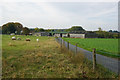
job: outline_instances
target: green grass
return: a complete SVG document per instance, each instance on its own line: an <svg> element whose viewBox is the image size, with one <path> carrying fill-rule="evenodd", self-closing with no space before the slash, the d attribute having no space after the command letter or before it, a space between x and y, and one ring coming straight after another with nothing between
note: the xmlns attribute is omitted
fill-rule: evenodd
<svg viewBox="0 0 120 80"><path fill-rule="evenodd" d="M15 37L19 37L23 40L20 41L16 40L17 41L12 41L11 38L13 36L7 35L3 35L2 38L2 77L5 78L117 78L116 74L113 73L108 71L108 70L98 65L97 64L97 68L95 72L93 72L91 62L87 61L84 57L84 55L80 54L74 55L70 52L68 53L67 49L63 48L60 48L60 45L55 41L54 37L44 37L26 36L17 36ZM26 42L25 40L26 38L30 38L31 40L30 42ZM36 42L36 40L38 37L40 41L38 42Z"/></svg>
<svg viewBox="0 0 120 80"><path fill-rule="evenodd" d="M118 54L119 53L120 54L118 51L118 39L108 39L94 38L88 38L84 39L76 38L62 38L66 41L70 41L69 42L74 45L77 43L79 45L77 46L87 50L92 51L93 48L96 48L97 53L102 54L107 56L116 57L120 57Z"/></svg>

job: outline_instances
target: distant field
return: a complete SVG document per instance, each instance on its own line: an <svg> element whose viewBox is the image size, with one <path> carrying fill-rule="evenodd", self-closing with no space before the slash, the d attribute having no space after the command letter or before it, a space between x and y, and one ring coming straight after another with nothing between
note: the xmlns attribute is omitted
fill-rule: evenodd
<svg viewBox="0 0 120 80"><path fill-rule="evenodd" d="M84 39L76 38L62 38L66 41L70 41L69 42L74 45L77 43L78 43L78 46L82 48L86 49L90 51L92 51L93 48L96 48L97 52L103 54L109 54L113 56L114 55L118 55L118 39L108 39L94 38L88 38Z"/></svg>
<svg viewBox="0 0 120 80"><path fill-rule="evenodd" d="M23 40L20 41L16 40L17 41L12 41L11 38L13 36L7 35L3 35L2 38L2 78L86 78L84 77L93 78L115 78L117 77L114 73L110 72L101 66L98 66L97 64L97 68L95 72L93 72L91 63L85 59L83 55L78 54L75 56L73 56L66 51L68 50L61 49L59 44L56 42L54 37L44 37L26 36L17 36L15 37L19 37ZM31 40L30 42L26 42L25 40L26 38L30 38ZM39 38L39 42L36 42L36 39Z"/></svg>

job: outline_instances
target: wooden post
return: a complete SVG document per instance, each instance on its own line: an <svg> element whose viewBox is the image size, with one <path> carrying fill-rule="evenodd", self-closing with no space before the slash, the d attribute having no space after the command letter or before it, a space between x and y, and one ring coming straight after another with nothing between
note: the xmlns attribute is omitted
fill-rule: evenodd
<svg viewBox="0 0 120 80"><path fill-rule="evenodd" d="M76 47L75 52L77 55L77 44L76 42Z"/></svg>
<svg viewBox="0 0 120 80"><path fill-rule="evenodd" d="M69 51L69 42L67 42L67 47Z"/></svg>
<svg viewBox="0 0 120 80"><path fill-rule="evenodd" d="M96 50L97 49L93 48L93 71L95 71L96 65Z"/></svg>

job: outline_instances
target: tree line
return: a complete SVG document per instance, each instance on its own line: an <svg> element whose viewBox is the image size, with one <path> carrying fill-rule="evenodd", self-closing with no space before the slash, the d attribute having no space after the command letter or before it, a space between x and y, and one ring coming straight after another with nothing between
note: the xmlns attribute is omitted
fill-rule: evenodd
<svg viewBox="0 0 120 80"><path fill-rule="evenodd" d="M29 33L40 32L48 32L55 31L54 29L49 29L37 28L37 27L32 29L26 28L28 27L22 27L24 26L20 23L16 22L10 22L8 23L7 23L3 25L2 26L2 34L9 34L14 33L18 35L23 35L21 34L25 35L29 35ZM120 32L116 31L108 30L110 31L103 31L99 26L98 31L89 31L91 33L93 33L97 35L99 39L100 38L120 38L120 34L119 36ZM87 31L80 26L72 26L71 28L67 29L57 29L56 31L61 32L61 31L70 32L88 32L88 31Z"/></svg>
<svg viewBox="0 0 120 80"><path fill-rule="evenodd" d="M4 24L2 27L2 34L9 34L14 33L20 35L21 34L28 35L30 32L29 28L25 27L22 27L24 26L20 23L17 22L13 23L15 22L11 22Z"/></svg>

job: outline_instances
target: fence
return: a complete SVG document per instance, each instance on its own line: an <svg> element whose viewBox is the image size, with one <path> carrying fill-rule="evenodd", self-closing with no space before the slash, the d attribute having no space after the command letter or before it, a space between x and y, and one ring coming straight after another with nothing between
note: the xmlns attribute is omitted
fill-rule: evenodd
<svg viewBox="0 0 120 80"><path fill-rule="evenodd" d="M96 63L99 64L100 64L109 70L118 74L120 73L120 66L119 68L120 64L120 60L116 59L115 59L108 57L98 54L96 54ZM87 59L91 61L93 61L93 56L92 52L86 50L79 47L75 47L77 46L71 44L68 42L67 42L60 38L56 38L55 40L62 45L63 45L67 48L69 48L69 50L75 53L75 54L79 52L80 53L84 54Z"/></svg>

